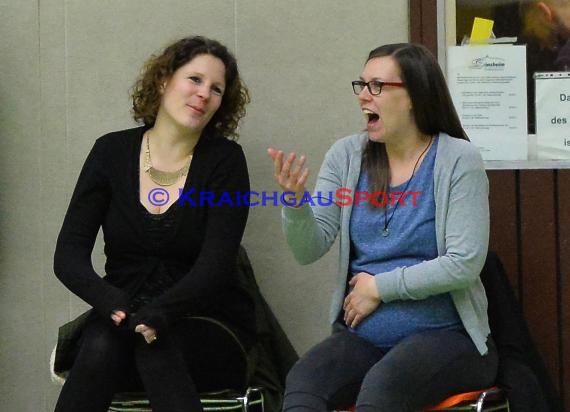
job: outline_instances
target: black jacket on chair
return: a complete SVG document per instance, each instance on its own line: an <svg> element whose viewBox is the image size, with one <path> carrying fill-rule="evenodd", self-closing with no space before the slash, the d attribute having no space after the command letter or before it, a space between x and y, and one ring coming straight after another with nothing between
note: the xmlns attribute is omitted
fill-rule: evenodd
<svg viewBox="0 0 570 412"><path fill-rule="evenodd" d="M512 412L562 412L562 406L556 391L544 364L532 340L521 310L505 272L502 264L495 252L489 252L481 277L489 302L488 312L491 332L497 346L499 354L499 368L497 380L497 385L506 390Z"/></svg>
<svg viewBox="0 0 570 412"><path fill-rule="evenodd" d="M240 247L238 255L238 276L244 287L251 295L255 304L255 308L257 324L257 344L252 351L250 362L252 366L252 375L250 381L250 386L263 388L265 400L265 412L277 412L281 410L286 377L289 370L298 359L298 355L260 291L248 256L244 248Z"/></svg>

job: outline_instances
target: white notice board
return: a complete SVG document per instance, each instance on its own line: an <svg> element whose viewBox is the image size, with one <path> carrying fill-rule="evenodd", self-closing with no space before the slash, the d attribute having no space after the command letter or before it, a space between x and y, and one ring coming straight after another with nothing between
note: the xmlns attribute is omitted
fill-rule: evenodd
<svg viewBox="0 0 570 412"><path fill-rule="evenodd" d="M526 47L510 45L474 45L472 46L454 46L449 48L447 54L448 82L452 98L464 129L472 142L480 149L484 160L526 160L528 156L526 65Z"/></svg>
<svg viewBox="0 0 570 412"><path fill-rule="evenodd" d="M570 72L539 72L534 74L536 95L535 102L536 120L537 157L540 159L570 159Z"/></svg>

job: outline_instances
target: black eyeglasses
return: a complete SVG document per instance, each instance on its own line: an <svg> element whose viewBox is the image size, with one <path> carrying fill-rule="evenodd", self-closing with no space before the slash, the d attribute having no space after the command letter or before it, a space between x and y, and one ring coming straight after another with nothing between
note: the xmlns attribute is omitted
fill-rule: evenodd
<svg viewBox="0 0 570 412"><path fill-rule="evenodd" d="M405 87L405 84L402 82L386 82L378 80L372 80L368 82L365 82L361 80L355 80L357 81L352 81L352 85L354 94L359 95L363 91L366 86L370 94L375 96L380 94L384 85L389 85L387 86Z"/></svg>

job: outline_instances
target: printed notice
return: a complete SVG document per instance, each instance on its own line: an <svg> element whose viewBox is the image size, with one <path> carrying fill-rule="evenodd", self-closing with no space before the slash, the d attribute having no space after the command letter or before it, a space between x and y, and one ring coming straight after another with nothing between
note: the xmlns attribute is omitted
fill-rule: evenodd
<svg viewBox="0 0 570 412"><path fill-rule="evenodd" d="M448 51L448 82L453 101L464 129L472 142L479 148L484 160L526 160L528 155L527 115L526 64L526 46L500 45L480 45L478 46L451 46Z"/></svg>
<svg viewBox="0 0 570 412"><path fill-rule="evenodd" d="M570 72L539 72L535 74L536 96L535 102L536 112L536 121L537 157L540 159L570 159Z"/></svg>

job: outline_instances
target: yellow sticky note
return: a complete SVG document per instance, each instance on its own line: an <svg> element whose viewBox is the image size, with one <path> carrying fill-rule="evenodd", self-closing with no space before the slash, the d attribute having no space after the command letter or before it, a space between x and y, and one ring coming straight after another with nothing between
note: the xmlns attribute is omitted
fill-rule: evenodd
<svg viewBox="0 0 570 412"><path fill-rule="evenodd" d="M487 44L491 36L494 22L493 20L476 17L474 19L470 40L470 44Z"/></svg>

